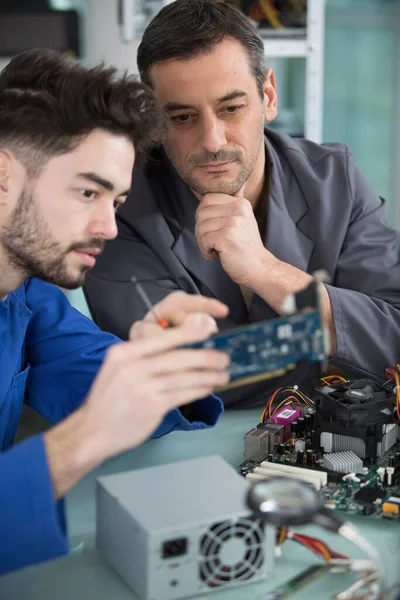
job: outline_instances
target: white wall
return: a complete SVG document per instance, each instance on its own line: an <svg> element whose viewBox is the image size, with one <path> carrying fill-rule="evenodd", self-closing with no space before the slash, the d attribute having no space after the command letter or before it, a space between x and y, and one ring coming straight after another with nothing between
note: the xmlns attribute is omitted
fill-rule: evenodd
<svg viewBox="0 0 400 600"><path fill-rule="evenodd" d="M120 42L120 33L117 18L117 10L118 4L117 0L86 0L85 15L83 29L85 63L89 65L95 64L102 60L119 68L130 72L137 73L137 69L136 54L140 39L127 44Z"/></svg>

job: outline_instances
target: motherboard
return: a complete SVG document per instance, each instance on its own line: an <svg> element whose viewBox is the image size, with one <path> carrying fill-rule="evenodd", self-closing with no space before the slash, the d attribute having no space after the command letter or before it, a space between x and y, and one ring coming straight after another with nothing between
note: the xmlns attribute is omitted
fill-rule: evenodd
<svg viewBox="0 0 400 600"><path fill-rule="evenodd" d="M317 388L312 398L308 398L297 389L279 389L269 402L261 417L261 421L244 436L244 455L246 459L239 467L239 472L251 482L278 476L288 477L304 481L315 488L323 497L326 506L351 515L364 515L376 518L400 520L400 428L395 407L396 393L392 384L380 385L366 379L351 381L333 377L334 383L327 381Z"/></svg>
<svg viewBox="0 0 400 600"><path fill-rule="evenodd" d="M400 520L400 364L387 368L380 383L368 378L353 380L337 375L322 377L313 387L313 393L309 398L297 388L280 388L273 393L267 402L259 423L244 435L244 461L239 468L240 473L252 482L279 476L302 480L313 486L323 497L326 506L345 513ZM325 366L329 352L329 341L322 323L318 282L314 281L307 289L289 298L292 305L285 316L220 333L191 347L214 348L229 354L231 361L229 369L231 378L228 388L279 375L303 360Z"/></svg>
<svg viewBox="0 0 400 600"><path fill-rule="evenodd" d="M319 487L319 492L323 495L326 506L350 515L364 515L381 518L400 520L400 441L389 451L379 458L375 464L364 467L352 477L345 479L346 473L331 472L318 465L311 467L304 465L299 465L296 454L286 455L275 455L271 461L278 466L282 465L290 468L284 472L269 468L268 461L255 462L247 460L240 465L239 472L244 476L260 474L265 470L265 478L279 475L284 476L299 475L298 471L290 472L291 467L299 468L304 472L304 476L299 478L309 482L314 479L317 471L326 474L326 482ZM388 483L387 467L394 468L395 477L392 476L391 484ZM254 477L253 481L259 479Z"/></svg>

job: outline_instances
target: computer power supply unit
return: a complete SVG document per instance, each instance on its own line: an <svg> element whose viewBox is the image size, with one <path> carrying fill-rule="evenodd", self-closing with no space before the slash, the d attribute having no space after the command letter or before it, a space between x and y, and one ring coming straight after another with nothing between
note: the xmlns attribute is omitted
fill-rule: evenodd
<svg viewBox="0 0 400 600"><path fill-rule="evenodd" d="M261 580L272 572L275 541L275 529L264 524L251 515L244 502L249 483L218 455L201 458L102 477L97 480L97 546L102 554L141 600L172 600L219 590Z"/></svg>

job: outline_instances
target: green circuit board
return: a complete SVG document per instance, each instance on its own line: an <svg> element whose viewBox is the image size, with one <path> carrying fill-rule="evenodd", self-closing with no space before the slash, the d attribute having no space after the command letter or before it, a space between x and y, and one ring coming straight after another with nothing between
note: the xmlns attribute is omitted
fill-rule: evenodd
<svg viewBox="0 0 400 600"><path fill-rule="evenodd" d="M322 486L319 493L324 497L325 505L348 515L362 515L374 518L382 518L400 521L400 506L398 514L383 509L387 500L392 497L400 498L400 468L396 469L393 478L393 486L381 481L377 470L381 467L386 468L400 450L400 440L389 451L385 453L372 465L364 463L366 472L356 474L360 482L342 480L345 473L339 474L330 472L320 466L310 467L296 463L296 454L274 455L272 462L301 467L306 475L307 469L326 471L328 475L328 481L326 485ZM239 467L239 471L244 477L248 473L252 473L261 463L253 461L244 461Z"/></svg>
<svg viewBox="0 0 400 600"><path fill-rule="evenodd" d="M301 573L280 586L271 592L267 592L263 598L263 600L283 600L289 597L308 584L317 579L327 574L332 569L332 565L326 564L321 565L317 564L307 568Z"/></svg>
<svg viewBox="0 0 400 600"><path fill-rule="evenodd" d="M284 317L259 322L232 330L218 333L204 341L189 345L193 348L213 348L226 353L230 356L231 362L229 368L231 378L228 388L246 384L280 375L301 361L305 360L311 363L320 362L326 359L328 350L327 341L322 328L320 312L317 307L307 312L300 312Z"/></svg>

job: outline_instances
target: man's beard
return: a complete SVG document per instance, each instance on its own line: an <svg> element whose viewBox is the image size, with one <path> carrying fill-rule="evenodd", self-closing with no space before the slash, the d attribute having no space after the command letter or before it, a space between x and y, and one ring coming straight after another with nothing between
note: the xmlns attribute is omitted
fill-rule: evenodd
<svg viewBox="0 0 400 600"><path fill-rule="evenodd" d="M36 277L48 282L67 289L74 289L79 287L83 284L85 275L89 268L85 265L80 266L80 272L74 274L69 271L67 259L68 254L74 250L98 248L102 250L104 246L104 240L98 239L91 239L84 243L76 243L65 249L54 237L48 225L36 204L33 192L24 189L12 214L9 223L0 233L0 243L5 251L9 264L20 272L25 278Z"/></svg>

